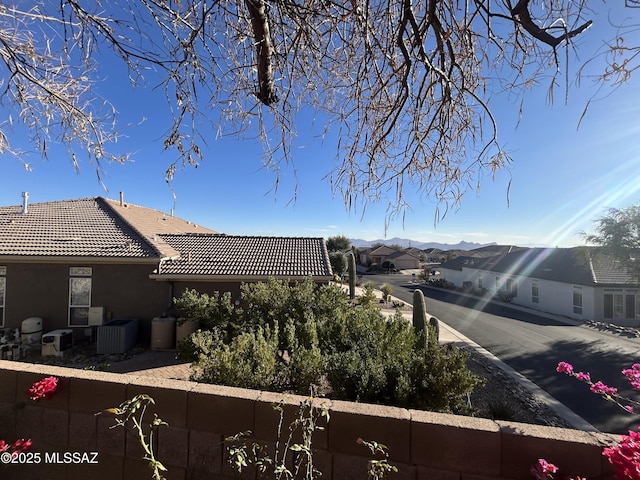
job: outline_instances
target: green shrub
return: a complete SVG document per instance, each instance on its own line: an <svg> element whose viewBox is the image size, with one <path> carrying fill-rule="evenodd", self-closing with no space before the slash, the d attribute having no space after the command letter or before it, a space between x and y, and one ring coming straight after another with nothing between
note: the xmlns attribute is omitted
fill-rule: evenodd
<svg viewBox="0 0 640 480"><path fill-rule="evenodd" d="M238 315L241 315L241 310L235 308L229 292L221 294L217 290L211 295L201 293L193 289L185 289L179 298L173 298L174 304L180 316L191 319L196 319L200 321L200 327L204 330L210 330L217 329L225 334L228 340L240 332L238 320Z"/></svg>
<svg viewBox="0 0 640 480"><path fill-rule="evenodd" d="M319 385L325 370L324 358L319 348L315 346L310 348L298 348L291 353L286 366L286 381L289 390L301 395L308 394L310 387Z"/></svg>
<svg viewBox="0 0 640 480"><path fill-rule="evenodd" d="M393 291L393 287L391 284L387 283L383 283L380 287L380 289L384 297L384 298L386 302L387 297L391 295Z"/></svg>
<svg viewBox="0 0 640 480"><path fill-rule="evenodd" d="M281 383L278 375L278 337L277 333L259 327L255 332L246 332L235 337L229 345L223 343L219 335L214 332L200 332L192 335L193 342L200 349L200 353L195 372L192 376L193 381L264 390L278 390Z"/></svg>
<svg viewBox="0 0 640 480"><path fill-rule="evenodd" d="M326 357L327 375L334 393L339 399L379 403L453 413L467 413L466 396L482 381L466 367L467 354L455 349L450 349L433 341L425 351L424 340L399 313L387 320L373 309L353 310L344 316L335 318L324 324L321 330L320 346Z"/></svg>
<svg viewBox="0 0 640 480"><path fill-rule="evenodd" d="M375 287L373 283L369 282L363 285L363 294L359 298L360 304L365 307L369 307L373 305L376 300Z"/></svg>
<svg viewBox="0 0 640 480"><path fill-rule="evenodd" d="M466 366L467 355L456 349L449 349L432 341L425 347L424 332L416 332L399 311L391 318L383 317L373 302L365 298L373 293L373 286L365 287L364 301L357 308L350 304L346 294L337 286L318 287L310 280L295 284L271 279L267 282L242 286L243 318L243 332L228 340L222 327L194 333L181 347L181 352L195 362L193 379L204 382L267 390L291 391L306 395L310 386L328 382L333 396L339 399L378 403L465 414L466 397L480 381Z"/></svg>

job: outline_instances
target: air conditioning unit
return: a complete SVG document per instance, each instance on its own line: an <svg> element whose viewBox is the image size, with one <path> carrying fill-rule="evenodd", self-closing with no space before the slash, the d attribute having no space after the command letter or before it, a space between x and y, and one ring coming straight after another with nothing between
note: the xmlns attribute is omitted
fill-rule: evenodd
<svg viewBox="0 0 640 480"><path fill-rule="evenodd" d="M137 342L138 326L138 319L119 319L110 321L99 327L97 333L97 341L96 354L117 354L124 353L131 349Z"/></svg>
<svg viewBox="0 0 640 480"><path fill-rule="evenodd" d="M42 336L42 356L64 356L64 352L73 346L73 331L70 329L59 329L47 333Z"/></svg>

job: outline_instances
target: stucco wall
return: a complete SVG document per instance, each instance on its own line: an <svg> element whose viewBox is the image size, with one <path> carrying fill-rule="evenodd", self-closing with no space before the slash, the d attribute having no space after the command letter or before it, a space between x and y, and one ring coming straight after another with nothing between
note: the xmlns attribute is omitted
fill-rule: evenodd
<svg viewBox="0 0 640 480"><path fill-rule="evenodd" d="M283 401L289 419L303 397L170 380L159 383L153 378L78 370L14 362L0 361L0 438L10 441L18 437L33 438L32 452L98 452L99 465L48 464L30 465L0 465L0 477L14 480L39 478L73 480L80 478L112 480L151 478L137 442L121 428L112 429L113 419L107 414L95 414L140 393L147 393L156 400L155 412L170 425L161 429L156 437L158 457L169 469L167 480L232 478L233 474L225 462L224 436L251 429L255 439L273 446L278 418L271 405ZM355 443L358 437L383 443L389 447L390 461L400 469L391 480L532 479L528 468L540 457L564 467L566 473L594 479L612 478L610 467L601 453L601 446L616 439L612 436L562 429L479 419L397 408L337 401L325 401L332 417L326 429L315 436L315 462L326 480L366 479L367 448ZM61 379L57 393L53 398L34 402L28 399L26 391L33 382L53 374ZM252 471L243 478L254 478Z"/></svg>
<svg viewBox="0 0 640 480"><path fill-rule="evenodd" d="M130 265L96 264L77 263L45 264L30 263L16 264L5 263L6 271L5 327L18 328L24 319L33 316L42 318L44 332L68 327L69 285L69 267L87 266L92 268L91 306L105 307L107 318L127 318L134 317L148 320L163 313L170 305L170 289L168 283L152 281L148 277L153 268L152 264Z"/></svg>

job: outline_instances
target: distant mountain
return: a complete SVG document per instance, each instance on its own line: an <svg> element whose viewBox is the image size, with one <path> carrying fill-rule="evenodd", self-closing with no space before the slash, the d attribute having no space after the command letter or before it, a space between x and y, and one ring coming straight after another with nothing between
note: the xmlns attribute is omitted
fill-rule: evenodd
<svg viewBox="0 0 640 480"><path fill-rule="evenodd" d="M495 242L484 244L462 241L457 244L451 244L432 242L420 242L409 239L405 239L396 237L389 239L368 240L358 239L350 239L352 245L361 248L368 248L375 244L395 245L399 245L406 248L413 247L420 249L436 248L444 251L451 250L471 250L482 247L496 245Z"/></svg>

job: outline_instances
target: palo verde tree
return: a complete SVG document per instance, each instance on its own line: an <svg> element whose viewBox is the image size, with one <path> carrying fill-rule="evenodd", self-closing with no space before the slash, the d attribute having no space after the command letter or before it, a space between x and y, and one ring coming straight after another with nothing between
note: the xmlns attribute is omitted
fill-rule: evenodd
<svg viewBox="0 0 640 480"><path fill-rule="evenodd" d="M484 176L504 168L510 160L498 137L498 126L489 104L493 92L521 93L545 79L550 89L568 82L568 64L581 53L579 42L594 21L610 22L607 10L586 0L473 0L462 2L451 0L348 0L173 0L118 0L86 2L75 0L9 0L0 4L0 97L5 113L0 128L0 153L21 154L10 139L13 124L25 125L35 148L46 156L50 142L65 144L75 165L86 156L99 169L106 162L126 159L110 150L121 131L109 99L100 98L95 85L105 77L100 60L110 55L121 58L133 86L150 86L164 92L171 117L164 138L164 147L176 151L176 159L165 171L169 181L178 167L201 163L204 140L215 135L256 136L264 142L264 163L275 170L296 160L291 148L298 113L314 113L323 129L337 136L336 160L327 170L327 178L349 208L379 200L388 200L390 216L404 211L407 185L446 207L457 203L468 188L476 188ZM615 83L624 82L639 65L640 46L625 43L624 29L634 26L622 24L612 29L611 38L591 40L604 43L599 81ZM634 0L626 0L630 7L639 4Z"/></svg>
<svg viewBox="0 0 640 480"><path fill-rule="evenodd" d="M583 233L583 237L587 243L598 246L601 251L620 261L628 270L636 282L640 283L640 205L634 205L622 209L612 208L596 220L595 233Z"/></svg>

